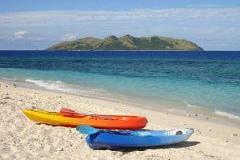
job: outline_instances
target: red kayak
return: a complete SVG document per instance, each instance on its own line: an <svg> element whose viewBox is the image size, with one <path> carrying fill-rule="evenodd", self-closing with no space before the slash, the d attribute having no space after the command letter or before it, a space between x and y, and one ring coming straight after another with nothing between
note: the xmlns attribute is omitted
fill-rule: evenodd
<svg viewBox="0 0 240 160"><path fill-rule="evenodd" d="M137 116L119 115L108 115L90 114L85 114L79 113L71 109L69 109L64 107L62 108L61 108L59 113L63 116L66 117L72 118L76 118L91 117L91 119L95 119L96 121L101 120L106 120L110 122L110 124L114 125L114 123L120 123L117 125L121 125L119 127L119 129L124 129L126 126L126 128L135 130L136 129L140 129L145 127L148 121L147 121L146 117L141 116ZM132 127L127 127L130 126Z"/></svg>

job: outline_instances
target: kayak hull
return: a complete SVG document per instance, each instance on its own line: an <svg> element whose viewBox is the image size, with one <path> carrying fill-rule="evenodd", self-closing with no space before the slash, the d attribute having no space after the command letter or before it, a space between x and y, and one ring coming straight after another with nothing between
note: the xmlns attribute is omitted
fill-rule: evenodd
<svg viewBox="0 0 240 160"><path fill-rule="evenodd" d="M110 150L121 149L142 148L149 148L175 144L187 140L193 133L193 129L184 129L182 130L177 130L182 132L182 134L180 135L176 135L177 131L176 130L168 131L160 131L144 130L140 130L141 134L135 133L139 131L135 131L119 132L114 131L110 132L106 131L96 132L98 133L88 135L86 139L87 142L89 146L93 149L112 149ZM143 133L144 134L146 131L148 135L141 135Z"/></svg>
<svg viewBox="0 0 240 160"><path fill-rule="evenodd" d="M61 126L74 127L81 125L87 125L98 128L109 129L118 129L122 130L124 129L135 130L140 129L145 127L147 123L147 119L145 117L137 116L127 116L127 118L120 118L97 116L91 115L87 115L80 117L73 117L65 116L60 113L56 112L49 112L42 110L41 110L24 109L23 112L29 119L37 123L41 123L51 125Z"/></svg>

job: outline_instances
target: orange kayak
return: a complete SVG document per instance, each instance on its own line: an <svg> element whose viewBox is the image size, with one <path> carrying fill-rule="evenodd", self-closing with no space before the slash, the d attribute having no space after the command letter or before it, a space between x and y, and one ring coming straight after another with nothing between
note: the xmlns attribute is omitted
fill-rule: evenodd
<svg viewBox="0 0 240 160"><path fill-rule="evenodd" d="M107 129L115 129L124 130L122 129L135 130L140 129L145 127L147 123L147 119L144 117L140 116L136 116L114 115L93 115L81 114L69 109L64 108L59 112L50 112L42 110L40 110L24 109L23 112L28 118L38 123L61 126L74 127L81 125L87 125L98 128Z"/></svg>

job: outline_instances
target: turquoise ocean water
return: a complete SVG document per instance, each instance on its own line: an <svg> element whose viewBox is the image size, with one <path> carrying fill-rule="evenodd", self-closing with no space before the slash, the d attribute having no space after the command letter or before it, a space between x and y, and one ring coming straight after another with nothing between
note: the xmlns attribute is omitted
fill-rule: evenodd
<svg viewBox="0 0 240 160"><path fill-rule="evenodd" d="M0 78L5 78L22 82L30 83L47 89L89 96L111 96L112 94L124 97L140 99L146 102L161 106L175 106L204 108L221 115L240 120L240 52L177 52L126 51L116 52L112 51L104 52L105 51L97 52L92 51L86 52L60 52L38 51L0 51Z"/></svg>

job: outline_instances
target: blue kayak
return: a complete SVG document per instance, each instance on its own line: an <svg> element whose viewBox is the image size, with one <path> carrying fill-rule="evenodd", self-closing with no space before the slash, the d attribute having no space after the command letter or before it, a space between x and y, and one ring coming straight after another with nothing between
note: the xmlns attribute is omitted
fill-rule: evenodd
<svg viewBox="0 0 240 160"><path fill-rule="evenodd" d="M77 127L77 129L80 133L87 134L88 134L86 140L89 146L94 149L122 149L141 148L154 147L179 143L186 140L193 134L194 130L189 128L185 129L162 130L157 131L153 130L141 130L133 131L129 130L121 131L115 131L98 129L87 126L81 126Z"/></svg>

